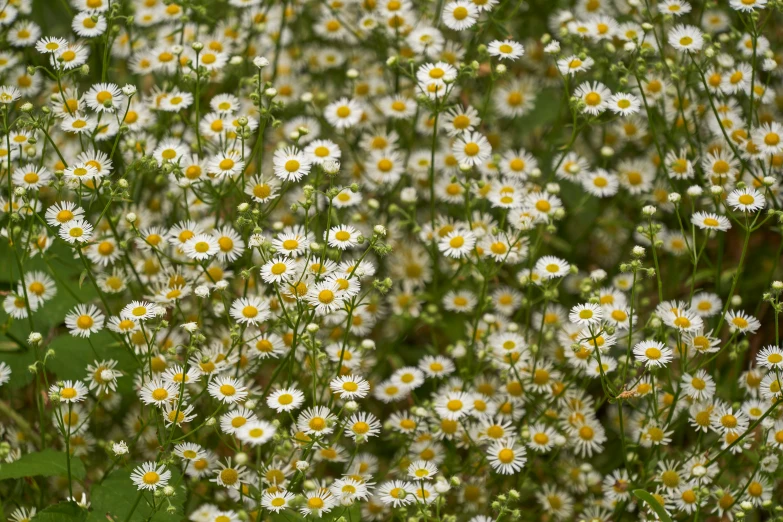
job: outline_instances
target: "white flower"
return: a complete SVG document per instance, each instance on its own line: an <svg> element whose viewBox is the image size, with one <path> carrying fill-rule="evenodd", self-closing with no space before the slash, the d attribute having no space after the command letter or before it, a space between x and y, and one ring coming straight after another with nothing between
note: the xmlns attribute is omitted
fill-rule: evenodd
<svg viewBox="0 0 783 522"><path fill-rule="evenodd" d="M466 0L451 1L443 7L442 18L444 24L449 28L453 30L460 31L471 27L477 22L479 11L474 3Z"/></svg>
<svg viewBox="0 0 783 522"><path fill-rule="evenodd" d="M496 56L502 59L506 59L515 60L524 55L524 49L522 45L512 40L500 41L496 40L490 43L488 47L488 51L491 56Z"/></svg>
<svg viewBox="0 0 783 522"><path fill-rule="evenodd" d="M645 363L647 367L664 367L673 359L672 350L661 343L661 342L649 340L640 342L634 346L633 350L636 360L640 361Z"/></svg>
<svg viewBox="0 0 783 522"><path fill-rule="evenodd" d="M750 188L746 188L744 189L735 189L726 197L726 203L735 210L746 212L755 212L765 207L766 205L766 199L764 195L756 189Z"/></svg>
<svg viewBox="0 0 783 522"><path fill-rule="evenodd" d="M208 387L208 392L212 397L225 403L234 403L243 400L248 394L247 388L238 380L231 377L221 376L211 381Z"/></svg>
<svg viewBox="0 0 783 522"><path fill-rule="evenodd" d="M669 31L668 38L668 43L677 50L690 53L699 51L703 48L704 40L701 32L697 27L681 24L674 27Z"/></svg>
<svg viewBox="0 0 783 522"><path fill-rule="evenodd" d="M166 469L163 465L158 466L153 462L145 462L140 466L136 467L131 474L130 478L139 490L147 490L154 491L167 485L172 473Z"/></svg>

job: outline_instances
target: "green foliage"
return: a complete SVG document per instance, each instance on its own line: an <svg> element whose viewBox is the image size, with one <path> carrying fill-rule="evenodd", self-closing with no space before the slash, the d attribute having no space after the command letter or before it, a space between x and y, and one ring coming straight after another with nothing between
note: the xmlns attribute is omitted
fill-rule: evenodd
<svg viewBox="0 0 783 522"><path fill-rule="evenodd" d="M51 449L46 449L39 452L25 454L15 462L0 464L0 480L9 479L16 479L35 476L63 476L67 475L66 453ZM86 475L85 467L79 458L71 457L71 474L74 479L83 479Z"/></svg>
<svg viewBox="0 0 783 522"><path fill-rule="evenodd" d="M663 522L672 522L672 520L664 508L648 491L641 489L637 489L632 491L636 497L650 505L650 507L654 510L658 517Z"/></svg>
<svg viewBox="0 0 783 522"><path fill-rule="evenodd" d="M130 479L130 470L117 470L112 473L102 482L93 486L91 500L92 509L87 522L105 522L108 516L119 521L126 521L129 513L133 512L129 522L141 522L149 520L153 522L180 522L183 517L183 506L185 498L184 489L180 487L176 488L176 495L171 498L155 499L156 507L163 506L156 512L152 505L153 497L152 492L144 492L134 511L134 507L138 499L139 492ZM174 485L180 482L181 475L176 469L170 468L172 475L169 484ZM168 505L174 506L175 512L170 514L167 510ZM151 519L147 518L155 512Z"/></svg>
<svg viewBox="0 0 783 522"><path fill-rule="evenodd" d="M83 522L87 520L88 513L74 502L60 502L60 503L50 506L42 511L38 512L32 522Z"/></svg>

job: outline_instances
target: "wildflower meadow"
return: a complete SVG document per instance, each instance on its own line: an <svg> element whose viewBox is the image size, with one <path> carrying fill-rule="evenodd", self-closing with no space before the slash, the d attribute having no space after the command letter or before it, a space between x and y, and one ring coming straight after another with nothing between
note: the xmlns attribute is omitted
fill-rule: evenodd
<svg viewBox="0 0 783 522"><path fill-rule="evenodd" d="M0 0L0 521L25 522L458 522L783 521L783 344L779 335L783 310L783 0Z"/></svg>

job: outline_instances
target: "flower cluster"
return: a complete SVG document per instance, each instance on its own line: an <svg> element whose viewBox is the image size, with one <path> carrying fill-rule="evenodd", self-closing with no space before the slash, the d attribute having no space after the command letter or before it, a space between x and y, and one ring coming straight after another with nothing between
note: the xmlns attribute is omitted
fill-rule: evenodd
<svg viewBox="0 0 783 522"><path fill-rule="evenodd" d="M458 522L783 519L781 453L783 449L783 346L781 342L783 223L783 127L780 109L783 49L777 46L783 5L779 0L576 0L554 3L490 0L8 0L0 8L0 252L3 268L0 332L0 511L11 520L211 522L337 520Z"/></svg>

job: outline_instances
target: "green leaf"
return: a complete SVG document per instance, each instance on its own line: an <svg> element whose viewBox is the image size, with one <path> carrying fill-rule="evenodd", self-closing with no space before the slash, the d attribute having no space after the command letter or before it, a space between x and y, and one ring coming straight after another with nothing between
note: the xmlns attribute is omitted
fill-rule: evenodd
<svg viewBox="0 0 783 522"><path fill-rule="evenodd" d="M32 520L35 522L82 522L86 521L88 513L74 502L60 502L60 503L50 506L42 511L38 512Z"/></svg>
<svg viewBox="0 0 783 522"><path fill-rule="evenodd" d="M130 522L144 522L153 513L151 492L143 492L143 498L136 504L139 492L130 479L130 469L113 471L101 484L92 486L91 495L91 501L92 511L87 522L106 522L108 514L115 520L125 521L133 510ZM168 499L158 500L159 509L150 520L156 522L179 522L183 520L185 493L182 487L178 487L174 496ZM178 484L180 475L179 470L168 468L172 473L169 485ZM175 509L174 513L167 512L169 502Z"/></svg>
<svg viewBox="0 0 783 522"><path fill-rule="evenodd" d="M269 520L272 522L303 522L304 518L300 514L289 509L287 509L279 513L269 515Z"/></svg>
<svg viewBox="0 0 783 522"><path fill-rule="evenodd" d="M0 362L4 362L8 365L12 372L9 382L3 385L4 389L16 390L30 383L34 378L34 374L29 371L28 367L36 361L36 355L34 350L30 348L21 348L12 340L0 334L0 346L14 351L0 351Z"/></svg>
<svg viewBox="0 0 783 522"><path fill-rule="evenodd" d="M652 494L645 490L641 489L637 489L632 491L636 497L645 502L648 503L658 516L662 522L672 522L671 518L664 508L655 498Z"/></svg>
<svg viewBox="0 0 783 522"><path fill-rule="evenodd" d="M55 353L55 357L47 359L47 369L53 372L61 379L84 379L86 375L86 367L96 360L113 359L118 360L118 369L130 374L136 366L135 361L126 348L118 344L107 331L102 331L88 339L72 336L66 333L56 338L49 346Z"/></svg>
<svg viewBox="0 0 783 522"><path fill-rule="evenodd" d="M46 449L40 452L29 453L24 455L16 461L0 465L0 480L9 479L15 479L33 476L67 476L66 453L50 449ZM71 457L71 474L73 479L82 479L87 475L83 464L79 458Z"/></svg>

